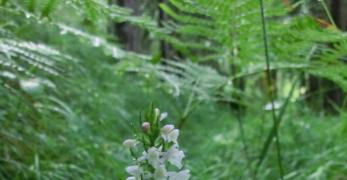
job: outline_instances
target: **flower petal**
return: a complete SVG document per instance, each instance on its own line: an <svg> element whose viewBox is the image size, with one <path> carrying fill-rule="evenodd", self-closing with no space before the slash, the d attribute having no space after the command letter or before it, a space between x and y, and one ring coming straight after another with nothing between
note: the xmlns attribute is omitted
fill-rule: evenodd
<svg viewBox="0 0 347 180"><path fill-rule="evenodd" d="M142 172L142 168L136 165L132 166L128 166L126 169L127 172L131 175L135 177L140 177L143 171Z"/></svg>
<svg viewBox="0 0 347 180"><path fill-rule="evenodd" d="M168 135L168 137L167 141L170 142L175 142L173 143L177 144L177 140L179 135L179 130L177 129L172 130Z"/></svg>
<svg viewBox="0 0 347 180"><path fill-rule="evenodd" d="M178 168L182 168L182 160L185 156L183 151L180 151L176 145L173 146L166 152L165 157L170 163Z"/></svg>
<svg viewBox="0 0 347 180"><path fill-rule="evenodd" d="M190 177L190 171L188 170L182 170L178 172L168 172L169 180L188 180Z"/></svg>
<svg viewBox="0 0 347 180"><path fill-rule="evenodd" d="M166 180L167 174L167 172L164 165L160 165L162 166L158 166L155 170L154 175L154 179L157 180Z"/></svg>
<svg viewBox="0 0 347 180"><path fill-rule="evenodd" d="M160 149L153 147L152 147L148 149L147 155L147 159L150 165L151 163L152 167L156 168L157 167L160 165L160 159L159 157L161 153Z"/></svg>

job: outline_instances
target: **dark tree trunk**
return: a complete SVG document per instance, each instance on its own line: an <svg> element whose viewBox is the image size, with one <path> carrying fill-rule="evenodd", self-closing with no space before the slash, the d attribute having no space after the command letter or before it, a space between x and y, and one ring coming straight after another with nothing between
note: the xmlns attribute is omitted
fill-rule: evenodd
<svg viewBox="0 0 347 180"><path fill-rule="evenodd" d="M338 28L342 30L346 30L347 28L347 18L346 20L347 12L347 1L345 0L331 0L331 10L332 16Z"/></svg>
<svg viewBox="0 0 347 180"><path fill-rule="evenodd" d="M309 101L312 107L317 110L323 110L326 112L337 113L335 107L339 108L343 106L343 102L345 97L345 94L341 88L333 82L329 80L313 76L309 76L308 86L308 90L307 92L310 97ZM339 29L344 30L346 29L346 25L343 9L343 0L330 0L330 11L333 19ZM328 45L332 48L334 47L331 44Z"/></svg>
<svg viewBox="0 0 347 180"><path fill-rule="evenodd" d="M334 83L330 81L324 81L324 86L329 88L330 86L330 90L328 90L324 96L324 107L334 109L331 106L335 104L336 105L340 108L343 104L344 97L345 95L342 89L339 87ZM342 0L331 0L331 2L330 7L333 19L339 29L344 29L342 21Z"/></svg>
<svg viewBox="0 0 347 180"><path fill-rule="evenodd" d="M140 28L130 24L126 22L122 23L115 23L113 26L112 30L114 34L115 34L119 41L123 46L123 48L130 51L139 52L143 52L143 48L142 44L144 37L144 31ZM128 8L133 10L133 15L140 15L141 13L140 9L141 5L141 2L137 0L116 0L112 3L116 3L120 6Z"/></svg>
<svg viewBox="0 0 347 180"><path fill-rule="evenodd" d="M170 50L169 46L165 41L161 40L160 41L160 51L161 57L165 59L169 57L169 54ZM160 3L164 3L166 1L164 0L159 0L158 9L159 14L158 17L158 21L159 27L163 27L164 26L163 23L167 18L167 17L164 12L159 6Z"/></svg>
<svg viewBox="0 0 347 180"><path fill-rule="evenodd" d="M342 10L342 1L340 0L331 0L331 4L330 7L332 16L336 24L339 28L343 28L342 22L342 18L341 14Z"/></svg>

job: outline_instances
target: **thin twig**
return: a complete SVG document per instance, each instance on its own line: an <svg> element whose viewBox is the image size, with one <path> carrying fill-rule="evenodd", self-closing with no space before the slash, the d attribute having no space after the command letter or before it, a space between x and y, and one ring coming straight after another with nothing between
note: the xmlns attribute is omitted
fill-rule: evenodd
<svg viewBox="0 0 347 180"><path fill-rule="evenodd" d="M296 81L295 80L286 99L282 107L278 116L278 119L277 123L279 124L273 126L270 132L267 137L260 154L259 159L256 166L255 172L256 174L258 170L265 158L269 148L275 135L275 128L276 126L278 127L282 120L283 116L284 115L290 100L294 93L295 88L300 79L300 77L298 77Z"/></svg>
<svg viewBox="0 0 347 180"><path fill-rule="evenodd" d="M260 11L261 15L262 29L264 45L264 49L266 64L266 71L267 81L269 89L268 91L268 95L270 99L272 107L272 117L274 126L274 130L276 145L277 156L279 171L280 175L280 179L283 180L284 174L284 170L283 170L281 153L280 142L278 132L278 124L274 106L274 92L270 67L270 61L268 44L267 33L264 10L263 0L259 0L260 4Z"/></svg>
<svg viewBox="0 0 347 180"><path fill-rule="evenodd" d="M321 2L326 14L327 14L329 20L332 25L336 28L337 28L335 21L334 21L330 12L324 0L318 0Z"/></svg>

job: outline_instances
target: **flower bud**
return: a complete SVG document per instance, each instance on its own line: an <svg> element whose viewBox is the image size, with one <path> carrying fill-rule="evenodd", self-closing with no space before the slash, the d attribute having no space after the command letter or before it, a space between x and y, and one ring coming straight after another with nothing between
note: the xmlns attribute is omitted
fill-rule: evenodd
<svg viewBox="0 0 347 180"><path fill-rule="evenodd" d="M159 121L160 120L161 121L165 119L168 115L168 113L166 112L162 113L161 113Z"/></svg>
<svg viewBox="0 0 347 180"><path fill-rule="evenodd" d="M150 130L150 123L148 122L143 122L142 125L142 130L146 133L148 133Z"/></svg>
<svg viewBox="0 0 347 180"><path fill-rule="evenodd" d="M127 148L134 148L138 143L138 141L134 139L128 139L123 142L123 146L125 146Z"/></svg>
<svg viewBox="0 0 347 180"><path fill-rule="evenodd" d="M157 108L154 109L155 115L156 118L160 116L160 110Z"/></svg>

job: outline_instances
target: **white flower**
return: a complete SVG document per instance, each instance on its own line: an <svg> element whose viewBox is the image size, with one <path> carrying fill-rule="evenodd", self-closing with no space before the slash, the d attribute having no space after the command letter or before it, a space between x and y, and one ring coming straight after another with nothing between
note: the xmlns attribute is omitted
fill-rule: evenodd
<svg viewBox="0 0 347 180"><path fill-rule="evenodd" d="M134 148L138 143L138 141L134 139L128 139L123 142L123 146L125 146L127 148Z"/></svg>
<svg viewBox="0 0 347 180"><path fill-rule="evenodd" d="M153 147L152 147L148 149L147 155L147 159L149 163L150 164L155 168L159 166L161 162L160 159L161 150L157 148Z"/></svg>
<svg viewBox="0 0 347 180"><path fill-rule="evenodd" d="M179 135L179 131L178 129L174 129L174 125L166 125L162 128L161 129L161 135L163 139L167 142L175 142L173 143L177 144L177 139Z"/></svg>
<svg viewBox="0 0 347 180"><path fill-rule="evenodd" d="M142 168L136 165L132 166L128 166L126 169L126 170L128 173L136 178L139 177L141 177L141 175L143 172Z"/></svg>
<svg viewBox="0 0 347 180"><path fill-rule="evenodd" d="M134 177L127 177L127 179L125 180L136 180L136 178Z"/></svg>
<svg viewBox="0 0 347 180"><path fill-rule="evenodd" d="M140 180L144 179L142 180L149 180L153 179L153 174L149 172L144 172L142 176L142 179Z"/></svg>
<svg viewBox="0 0 347 180"><path fill-rule="evenodd" d="M177 144L177 139L179 135L179 130L177 129L175 129L171 131L168 135L167 141L170 142L175 142L173 143Z"/></svg>
<svg viewBox="0 0 347 180"><path fill-rule="evenodd" d="M145 151L141 154L143 155L138 158L137 159L138 162L141 162L146 160L147 158L147 153Z"/></svg>
<svg viewBox="0 0 347 180"><path fill-rule="evenodd" d="M178 172L168 172L169 180L188 180L190 177L190 171L188 170L182 170Z"/></svg>
<svg viewBox="0 0 347 180"><path fill-rule="evenodd" d="M181 167L182 169L182 159L185 157L184 152L179 150L177 146L178 145L173 145L165 154L165 158L173 165L180 169Z"/></svg>
<svg viewBox="0 0 347 180"><path fill-rule="evenodd" d="M168 134L174 129L174 125L168 124L170 125L166 125L161 128L161 133L164 134Z"/></svg>
<svg viewBox="0 0 347 180"><path fill-rule="evenodd" d="M160 165L162 166L158 166L155 170L154 175L154 179L157 180L166 180L167 174L167 172L164 165Z"/></svg>
<svg viewBox="0 0 347 180"><path fill-rule="evenodd" d="M162 112L164 113L161 113L159 120L161 121L165 119L168 115L168 113L166 112Z"/></svg>

